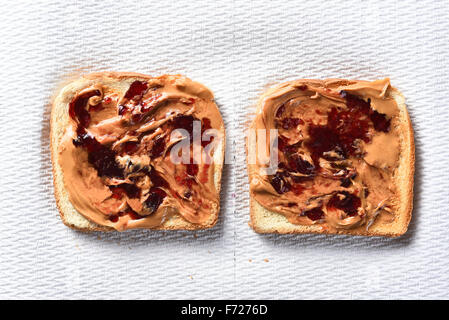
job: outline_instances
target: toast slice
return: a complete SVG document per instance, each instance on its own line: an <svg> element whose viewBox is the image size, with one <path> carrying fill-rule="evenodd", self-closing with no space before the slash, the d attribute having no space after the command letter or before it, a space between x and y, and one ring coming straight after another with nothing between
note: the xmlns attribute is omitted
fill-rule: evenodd
<svg viewBox="0 0 449 320"><path fill-rule="evenodd" d="M63 223L69 227L81 231L112 231L117 230L110 226L97 223L77 210L71 202L70 195L64 182L64 172L61 167L59 147L67 129L73 122L69 114L69 105L81 91L100 85L112 89L119 99L125 95L131 84L137 81L162 81L177 81L181 79L188 84L193 83L191 80L180 75L165 75L158 77L153 77L136 73L114 72L102 72L85 75L63 87L53 100L51 114L50 126L51 156L53 167L54 190L57 206ZM223 165L225 145L225 130L221 116L214 102L212 93L205 87L198 83L195 83L205 95L209 97L210 108L216 108L211 112L216 112L219 116L217 120L220 124L218 129L222 138L217 144L213 157L213 182L218 200L210 209L209 216L200 223L193 223L188 221L179 213L174 213L170 215L158 225L150 228L161 230L194 230L210 228L216 224L219 213L219 203L221 184L221 178ZM196 93L188 92L193 95Z"/></svg>
<svg viewBox="0 0 449 320"><path fill-rule="evenodd" d="M389 79L384 79L389 83L383 89L383 93L387 99L394 99L397 105L397 114L390 124L398 136L398 152L399 156L396 167L392 173L392 182L395 186L394 203L391 211L385 214L392 218L387 221L374 218L372 222L348 229L328 228L326 222L308 224L292 223L285 214L271 210L257 201L252 187L250 187L251 194L250 201L250 226L258 233L299 234L309 233L328 234L344 234L370 236L379 236L396 237L404 234L407 230L411 217L413 201L414 155L414 142L413 131L409 115L407 111L403 95L396 89L390 86ZM269 99L277 99L291 87L304 91L307 84L329 92L336 90L340 91L352 85L365 84L370 82L338 79L318 80L310 80L302 79L281 84L270 89L260 97L257 109L258 116L264 112L264 106ZM255 177L258 166L248 162L250 184ZM256 140L247 138L247 150L256 150ZM370 102L370 94L364 94L363 100ZM256 129L256 118L250 128ZM383 147L388 148L388 144Z"/></svg>

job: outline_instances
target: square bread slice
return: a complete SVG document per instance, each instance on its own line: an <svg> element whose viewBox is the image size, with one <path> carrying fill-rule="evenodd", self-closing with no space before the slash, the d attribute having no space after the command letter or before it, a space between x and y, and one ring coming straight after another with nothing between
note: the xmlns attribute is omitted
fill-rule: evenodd
<svg viewBox="0 0 449 320"><path fill-rule="evenodd" d="M57 206L62 220L65 225L76 230L88 232L91 231L115 231L113 227L97 224L75 209L70 200L69 195L64 184L64 174L59 161L60 156L58 149L67 127L70 126L69 104L79 93L87 88L91 88L97 85L107 86L113 89L119 97L123 96L134 81L150 81L156 79L165 79L169 77L174 81L179 78L186 79L191 82L191 80L180 75L165 75L157 77L153 77L137 73L119 72L102 72L100 73L93 73L85 75L69 83L60 90L53 100L51 114L50 126L51 156L53 167L54 190ZM190 222L177 213L170 216L161 224L150 229L165 230L194 230L210 228L216 224L220 209L219 204L221 184L221 178L224 158L225 142L225 131L221 116L220 117L221 125L218 129L222 138L215 149L214 156L214 163L213 180L218 197L218 204L210 208L210 214L205 222L200 224ZM196 83L205 91L210 95L212 103L216 107L214 102L212 93L205 87L200 84Z"/></svg>
<svg viewBox="0 0 449 320"><path fill-rule="evenodd" d="M286 82L271 88L262 95L258 103L256 116L250 128L250 133L261 127L257 122L259 117L263 117L262 124L275 119L266 114L269 103L273 107L277 102L281 105L286 101L295 97L295 90L303 91L310 89L306 86L317 88L317 92L314 98L320 98L320 94L341 96L347 87L352 90L354 86L378 86L380 91L368 90L363 91L363 101L370 103L375 95L382 95L386 99L393 99L397 105L397 112L391 122L392 129L398 137L398 145L385 145L382 153L388 154L388 147L397 148L396 152L398 153L397 165L392 174L392 180L395 190L392 209L384 214L391 218L381 220L375 219L380 212L374 213L374 218L370 221L352 228L337 228L329 227L325 216L321 215L319 220L307 224L293 223L287 218L288 215L271 210L256 200L255 192L259 192L261 180L271 177L266 175L261 178L256 174L259 167L249 160L251 152L255 152L257 140L248 135L247 142L247 157L250 186L250 226L258 233L299 234L311 233L326 234L347 234L352 235L396 237L406 233L410 221L413 203L414 153L414 142L413 131L409 115L407 111L403 95L390 85L389 79L378 80L373 82L352 80L337 79L317 80L300 79L295 81ZM275 192L275 187L263 191L271 195ZM277 115L279 107L270 110ZM305 211L297 211L298 216L304 215ZM299 203L299 208L304 207L307 203ZM293 207L298 204L288 203ZM323 201L322 208L327 207ZM276 199L278 192L274 197L269 199ZM281 188L281 193L287 191ZM297 121L293 126L298 125ZM307 143L305 139L302 143ZM381 206L379 210L385 208Z"/></svg>

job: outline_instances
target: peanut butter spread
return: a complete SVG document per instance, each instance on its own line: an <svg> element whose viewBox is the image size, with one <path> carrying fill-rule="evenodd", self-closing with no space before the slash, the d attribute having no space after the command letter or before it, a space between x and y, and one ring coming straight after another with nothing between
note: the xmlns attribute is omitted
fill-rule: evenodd
<svg viewBox="0 0 449 320"><path fill-rule="evenodd" d="M263 96L250 131L248 158L250 169L250 189L252 197L260 204L271 211L284 214L291 223L302 225L320 224L323 228L332 230L353 228L364 226L368 229L377 218L386 222L394 220L392 213L395 205L396 188L393 181L399 161L400 143L398 122L399 108L389 90L390 84L389 79L378 80L373 82L330 79L325 81L309 80L288 81L272 89ZM267 169L274 164L260 160L261 149L264 157L270 157L274 151L277 165L270 173ZM277 146L270 139L270 131L277 130ZM253 154L258 154L257 160L251 161Z"/></svg>
<svg viewBox="0 0 449 320"><path fill-rule="evenodd" d="M194 224L204 224L219 207L219 198L214 179L214 153L223 138L224 127L221 116L214 102L213 94L204 86L182 76L162 76L154 78L133 78L112 82L99 82L78 93L67 106L70 120L59 146L59 164L62 168L65 187L74 208L88 219L100 225L122 230L134 228L153 228L162 224L170 215L179 214L186 220ZM182 129L188 135L172 135L176 129ZM175 157L187 155L187 163ZM178 146L187 146L183 150Z"/></svg>

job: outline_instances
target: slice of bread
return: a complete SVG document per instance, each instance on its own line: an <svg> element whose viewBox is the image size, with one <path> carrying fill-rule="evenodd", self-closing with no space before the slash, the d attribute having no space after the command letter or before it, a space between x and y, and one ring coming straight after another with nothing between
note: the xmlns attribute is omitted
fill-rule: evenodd
<svg viewBox="0 0 449 320"><path fill-rule="evenodd" d="M97 84L102 84L114 88L119 95L124 95L130 84L136 80L148 80L154 78L143 74L122 72L103 72L88 74L64 86L53 100L52 107L50 125L51 156L53 167L53 171L54 189L57 207L59 211L63 223L69 227L81 231L114 231L115 229L105 226L99 225L88 219L75 209L69 199L69 195L65 188L63 178L63 172L59 163L59 158L58 147L65 132L70 120L68 110L69 104L76 95L83 90ZM210 228L216 224L219 213L219 200L218 206L211 208L210 216L204 224L194 224L187 221L179 214L175 214L168 218L160 225L151 229L168 230L194 230ZM225 131L224 124L221 128L217 128L223 137L214 152L214 182L218 196L220 195L222 170L223 166L225 145ZM174 75L172 76L164 75L157 78L172 77L180 77L180 75Z"/></svg>
<svg viewBox="0 0 449 320"><path fill-rule="evenodd" d="M365 225L352 229L330 230L320 227L320 224L304 225L294 224L290 223L284 215L269 210L261 205L252 196L250 199L250 221L249 225L258 233L299 234L311 233L326 234L344 234L370 236L379 236L396 237L404 234L407 230L411 217L413 202L413 190L414 168L415 157L414 150L414 139L412 126L403 95L396 89L390 86L385 94L395 99L399 109L399 122L398 120L400 146L399 161L394 178L394 183L397 187L398 192L396 204L398 204L396 212L392 212L394 219L392 223L378 223L376 220L368 229ZM273 93L278 86L268 90L261 98L258 105L259 111L264 98ZM255 166L248 164L249 176L250 182ZM323 85L325 81L317 80L303 80L310 81ZM250 139L247 139L247 151L251 146L248 145ZM344 82L348 80L340 80Z"/></svg>

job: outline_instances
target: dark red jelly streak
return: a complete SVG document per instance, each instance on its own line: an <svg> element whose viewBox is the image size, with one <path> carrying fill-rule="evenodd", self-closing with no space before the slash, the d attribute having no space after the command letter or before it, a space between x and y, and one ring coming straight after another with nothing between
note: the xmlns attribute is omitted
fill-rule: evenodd
<svg viewBox="0 0 449 320"><path fill-rule="evenodd" d="M120 216L121 217L127 215L129 215L132 220L136 220L144 218L132 210L130 210L125 212L120 212L117 214L113 214L109 216L109 220L112 222L118 222Z"/></svg>
<svg viewBox="0 0 449 320"><path fill-rule="evenodd" d="M343 211L349 215L347 216L352 216L356 215L358 211L357 210L361 205L361 201L359 197L346 191L340 191L332 196L330 200L328 201L327 206L329 208L335 208ZM339 195L343 195L343 199L342 197L341 200Z"/></svg>
<svg viewBox="0 0 449 320"><path fill-rule="evenodd" d="M77 147L85 147L89 153L101 149L101 145L94 137L87 133L87 131L83 128L78 128L77 131L77 138L73 140L73 144Z"/></svg>
<svg viewBox="0 0 449 320"><path fill-rule="evenodd" d="M285 106L283 103L277 110L275 116L278 118L280 118L284 112L285 110Z"/></svg>
<svg viewBox="0 0 449 320"><path fill-rule="evenodd" d="M297 127L300 124L304 124L304 121L298 118L284 118L281 122L281 124L282 128L286 130Z"/></svg>
<svg viewBox="0 0 449 320"><path fill-rule="evenodd" d="M156 138L153 144L151 151L151 158L155 158L160 156L162 155L164 151L166 146L165 139L163 136L160 136Z"/></svg>
<svg viewBox="0 0 449 320"><path fill-rule="evenodd" d="M138 114L133 114L132 117L132 121L134 124L139 122L144 118L144 114L136 113Z"/></svg>
<svg viewBox="0 0 449 320"><path fill-rule="evenodd" d="M86 109L87 104L89 99L94 96L98 96L101 94L99 90L93 90L80 95L75 98L70 102L69 107L69 113L70 117L76 121L84 128L88 127L90 123L90 117L89 113Z"/></svg>
<svg viewBox="0 0 449 320"><path fill-rule="evenodd" d="M314 125L310 125L309 130L310 140L305 144L311 151L315 164L318 164L318 158L323 156L323 153L332 150L337 151L341 150L343 156L347 157L354 154L356 150L354 143L355 139L360 139L366 142L370 141L368 133L371 122L376 131L389 132L390 122L385 115L371 109L370 104L370 100L366 101L354 95L349 94L343 90L340 95L345 98L348 110L339 110L334 107L328 114L328 122L326 126Z"/></svg>
<svg viewBox="0 0 449 320"><path fill-rule="evenodd" d="M128 184L124 183L126 184L122 184L115 186L109 186L110 189L113 194L112 197L116 199L120 199L125 192L129 198L136 198L140 196L140 189L136 186L132 184Z"/></svg>
<svg viewBox="0 0 449 320"><path fill-rule="evenodd" d="M200 182L203 183L203 184L208 182L208 169L210 166L210 164L204 164L204 168L201 175L200 176Z"/></svg>
<svg viewBox="0 0 449 320"><path fill-rule="evenodd" d="M150 193L148 197L145 201L144 203L145 205L151 212L152 213L156 212L163 200L166 196L166 192L161 189L153 187L150 189Z"/></svg>
<svg viewBox="0 0 449 320"><path fill-rule="evenodd" d="M154 168L151 168L151 169L148 175L152 183L153 187L168 187L168 183L158 174Z"/></svg>
<svg viewBox="0 0 449 320"><path fill-rule="evenodd" d="M125 97L123 98L128 100L133 99L139 101L141 99L148 89L148 84L145 82L139 81L137 80L132 83L127 91L124 96ZM119 115L123 115L129 111L130 109L126 106L122 105L118 105L118 113ZM138 122L141 119L134 119L133 118L134 122Z"/></svg>
<svg viewBox="0 0 449 320"><path fill-rule="evenodd" d="M389 132L391 119L387 119L385 114L382 114L374 110L370 106L372 100L365 101L362 99L343 90L340 94L346 100L346 104L349 108L354 109L358 109L369 117L376 131Z"/></svg>
<svg viewBox="0 0 449 320"><path fill-rule="evenodd" d="M192 116L188 115L180 115L173 118L172 123L174 128L177 129L182 129L186 130L189 133L191 141L193 138L193 121L196 119Z"/></svg>
<svg viewBox="0 0 449 320"><path fill-rule="evenodd" d="M199 168L198 164L190 163L188 164L186 164L186 171L189 176L196 176L199 170Z"/></svg>
<svg viewBox="0 0 449 320"><path fill-rule="evenodd" d="M283 138L282 136L278 138L278 149L282 152L288 157L288 156L297 152L297 150L301 147L302 143L302 141L297 142L293 144L289 145L285 138Z"/></svg>
<svg viewBox="0 0 449 320"><path fill-rule="evenodd" d="M99 176L104 176L120 178L124 178L123 170L117 163L115 159L116 153L111 150L107 147L101 146L101 148L88 154L88 160L94 167L98 172Z"/></svg>
<svg viewBox="0 0 449 320"><path fill-rule="evenodd" d="M148 84L145 82L141 82L143 81L136 80L131 84L129 88L125 94L124 98L127 99L132 99L137 96L142 97L145 92L146 92L148 88Z"/></svg>
<svg viewBox="0 0 449 320"><path fill-rule="evenodd" d="M122 147L122 152L125 154L131 154L137 151L138 147L139 147L139 143L136 141L128 141L124 143Z"/></svg>
<svg viewBox="0 0 449 320"><path fill-rule="evenodd" d="M315 221L323 218L324 216L324 212L322 211L322 207L317 207L303 212L302 215L306 216L313 221Z"/></svg>
<svg viewBox="0 0 449 320"><path fill-rule="evenodd" d="M109 186L110 189L112 193L112 197L115 199L121 199L125 192L124 188L122 188L118 186Z"/></svg>
<svg viewBox="0 0 449 320"><path fill-rule="evenodd" d="M125 189L126 193L127 194L129 198L136 198L140 197L140 190L136 185L132 184L123 184L119 186L121 186Z"/></svg>
<svg viewBox="0 0 449 320"><path fill-rule="evenodd" d="M306 188L299 184L293 184L291 188L291 189L296 195L300 195L305 189Z"/></svg>
<svg viewBox="0 0 449 320"><path fill-rule="evenodd" d="M273 177L270 182L273 187L277 193L282 194L287 192L291 190L291 186L289 182L285 180L284 175L279 172L277 172Z"/></svg>
<svg viewBox="0 0 449 320"><path fill-rule="evenodd" d="M390 128L391 119L387 119L385 115L380 113L376 111L374 111L374 112L370 114L370 118L376 131L388 132Z"/></svg>
<svg viewBox="0 0 449 320"><path fill-rule="evenodd" d="M97 171L100 176L107 176L112 177L123 178L123 169L119 167L119 166L115 160L116 153L107 147L101 144L93 137L85 131L86 130L82 128L78 130L78 134L77 139L73 139L73 144L77 147L83 147L87 149L88 153L88 162L92 164Z"/></svg>
<svg viewBox="0 0 449 320"><path fill-rule="evenodd" d="M292 171L301 173L307 175L311 175L315 173L315 166L310 163L297 154L293 154L293 155L289 157L289 167Z"/></svg>
<svg viewBox="0 0 449 320"><path fill-rule="evenodd" d="M125 106L121 105L118 108L118 114L120 115L124 115L128 110L129 109Z"/></svg>
<svg viewBox="0 0 449 320"><path fill-rule="evenodd" d="M184 197L188 199L192 196L192 191L190 190L186 190L188 191L184 192Z"/></svg>
<svg viewBox="0 0 449 320"><path fill-rule="evenodd" d="M345 188L347 188L352 184L351 179L353 179L358 175L355 173L353 174L349 177L344 178L341 180L341 184L340 185Z"/></svg>
<svg viewBox="0 0 449 320"><path fill-rule="evenodd" d="M134 220L142 219L143 217L139 215L139 214L134 211L130 210L132 211L127 212L127 213L133 221Z"/></svg>
<svg viewBox="0 0 449 320"><path fill-rule="evenodd" d="M209 118L204 117L201 121L202 121L202 130L203 132L207 130L212 128L211 126L211 122Z"/></svg>
<svg viewBox="0 0 449 320"><path fill-rule="evenodd" d="M203 138L203 133L207 130L211 129L211 122L209 118L204 117L201 121L202 122L201 129L201 135ZM201 144L204 149L207 145L208 145L214 140L214 136L209 136L209 141L204 140L201 140Z"/></svg>
<svg viewBox="0 0 449 320"><path fill-rule="evenodd" d="M131 209L127 209L129 210L123 212L119 212L118 215L120 217L127 215L133 220L136 220L144 218L137 213Z"/></svg>
<svg viewBox="0 0 449 320"><path fill-rule="evenodd" d="M316 166L319 166L319 159L325 152L330 151L336 148L339 144L339 139L337 135L331 129L326 126L314 125L310 125L308 130L309 132L309 140L305 144L307 148L311 151L312 158Z"/></svg>
<svg viewBox="0 0 449 320"><path fill-rule="evenodd" d="M351 109L360 109L363 113L367 114L369 113L371 108L370 105L370 99L367 101L364 100L355 95L350 94L344 90L340 92L341 97L345 99L347 107Z"/></svg>

